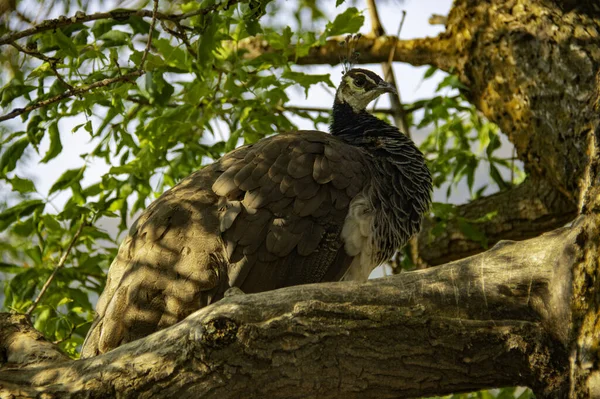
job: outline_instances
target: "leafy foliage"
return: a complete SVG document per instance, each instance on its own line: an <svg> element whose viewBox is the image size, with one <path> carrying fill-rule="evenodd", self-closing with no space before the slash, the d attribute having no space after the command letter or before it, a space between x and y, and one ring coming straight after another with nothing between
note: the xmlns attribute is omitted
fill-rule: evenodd
<svg viewBox="0 0 600 399"><path fill-rule="evenodd" d="M190 0L165 4L162 14L189 13L187 19L164 19L156 22L151 48L146 48L151 20L135 14L68 24L59 28L42 31L21 41L20 49L4 46L0 58L4 67L0 79L0 104L5 112L64 95L75 89L98 83L97 89L51 102L0 127L0 184L10 192L0 199L0 272L5 276L4 308L27 312L63 255L67 258L32 314L36 327L74 358L92 319L93 303L104 287L105 274L116 253L117 240L103 229L108 219L118 218L121 232L126 228L128 218L145 208L152 199L200 167L243 143L251 143L276 132L296 129L291 116L306 119L319 128L328 118L320 113L287 109L289 88L299 85L307 96L314 85L334 86L328 75L311 74L294 66L295 58L306 54L329 36L356 32L363 26L364 16L354 7L345 8L337 1L339 15L329 21L315 0L299 0L296 33L289 26L281 27L271 19L286 4L267 0L222 2ZM459 91L464 89L456 77L448 75L439 86L437 96L409 105L413 127L431 131L420 145L429 160L437 188L444 187L448 196L457 185L465 182L474 199L487 188L474 186L476 172L487 167L493 180L501 190L515 183L502 177L501 168L514 168L511 161L495 155L500 145L497 128L482 118ZM72 135L89 134L92 150L71 159L68 167L42 190L30 171L69 156L65 152ZM258 34L274 51L250 56L239 44ZM485 240L475 227L479 221L463 220L465 234L485 246ZM452 204L436 204L433 211L442 221L454 217ZM106 172L90 182L90 172L96 164L108 165ZM66 14L73 15L77 9L68 1L58 2ZM117 80L142 67L145 72L136 78ZM20 29L0 23L0 35ZM302 11L308 11L312 17L307 30ZM79 9L85 13L89 4L80 0ZM85 227L69 249L82 222ZM429 69L424 76L430 78L436 70Z"/></svg>

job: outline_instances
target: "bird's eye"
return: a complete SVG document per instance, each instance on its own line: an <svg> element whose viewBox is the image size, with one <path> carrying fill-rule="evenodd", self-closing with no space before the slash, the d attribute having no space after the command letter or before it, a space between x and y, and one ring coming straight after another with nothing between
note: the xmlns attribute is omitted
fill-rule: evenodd
<svg viewBox="0 0 600 399"><path fill-rule="evenodd" d="M366 78L362 75L358 75L354 80L355 85L358 87L362 87L364 86L366 82Z"/></svg>

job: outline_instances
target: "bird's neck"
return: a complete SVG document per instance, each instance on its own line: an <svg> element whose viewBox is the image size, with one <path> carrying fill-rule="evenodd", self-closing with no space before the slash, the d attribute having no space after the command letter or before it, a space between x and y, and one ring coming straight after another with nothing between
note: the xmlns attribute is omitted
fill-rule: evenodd
<svg viewBox="0 0 600 399"><path fill-rule="evenodd" d="M330 129L330 133L351 144L358 145L363 145L367 144L374 138L383 136L396 137L403 141L408 138L395 127L380 119L372 115L365 110L356 113L351 106L344 102L337 101L334 103Z"/></svg>

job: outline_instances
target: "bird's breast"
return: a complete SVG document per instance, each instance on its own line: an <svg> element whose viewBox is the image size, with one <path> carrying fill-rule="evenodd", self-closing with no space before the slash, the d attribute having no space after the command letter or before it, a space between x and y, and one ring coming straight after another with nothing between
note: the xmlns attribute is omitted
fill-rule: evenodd
<svg viewBox="0 0 600 399"><path fill-rule="evenodd" d="M342 280L347 281L366 281L373 269L378 265L376 253L374 224L375 218L375 211L369 199L366 194L360 193L350 202L348 213L344 222L341 234L344 245L344 249L348 255L354 257L354 259Z"/></svg>

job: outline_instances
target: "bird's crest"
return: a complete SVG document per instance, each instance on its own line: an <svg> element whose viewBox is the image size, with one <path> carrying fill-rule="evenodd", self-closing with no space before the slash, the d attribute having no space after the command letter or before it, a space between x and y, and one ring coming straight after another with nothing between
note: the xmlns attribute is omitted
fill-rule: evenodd
<svg viewBox="0 0 600 399"><path fill-rule="evenodd" d="M347 35L345 39L340 42L340 46L346 50L345 55L340 57L340 62L343 69L342 73L345 74L354 67L360 55L360 53L356 50L357 44L362 34L358 33L353 35Z"/></svg>

